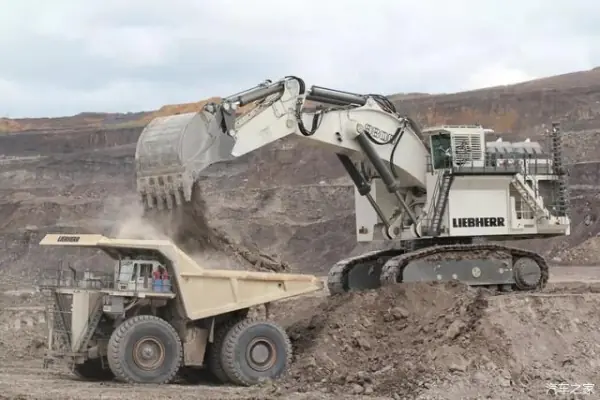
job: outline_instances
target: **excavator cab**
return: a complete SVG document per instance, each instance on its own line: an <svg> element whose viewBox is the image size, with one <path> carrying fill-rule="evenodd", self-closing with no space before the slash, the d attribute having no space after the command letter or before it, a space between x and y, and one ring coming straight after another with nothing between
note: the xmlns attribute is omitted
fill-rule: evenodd
<svg viewBox="0 0 600 400"><path fill-rule="evenodd" d="M482 127L478 125L443 125L441 126L428 128L423 131L430 133L430 148L431 166L433 170L446 169L450 168L455 169L467 169L480 168L484 167L485 161L485 136L486 130Z"/></svg>
<svg viewBox="0 0 600 400"><path fill-rule="evenodd" d="M451 134L447 132L441 132L431 136L430 140L431 162L433 170L448 168L452 166L452 141Z"/></svg>

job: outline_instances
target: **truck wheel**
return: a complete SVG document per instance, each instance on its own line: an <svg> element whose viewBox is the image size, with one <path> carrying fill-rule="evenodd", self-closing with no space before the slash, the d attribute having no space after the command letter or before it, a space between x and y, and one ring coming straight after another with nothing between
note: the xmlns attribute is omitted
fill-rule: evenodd
<svg viewBox="0 0 600 400"><path fill-rule="evenodd" d="M100 358L94 359L87 359L84 363L80 364L75 364L73 367L73 373L79 378L83 380L92 381L109 381L113 379L114 375L111 370L107 368L103 368L102 362Z"/></svg>
<svg viewBox="0 0 600 400"><path fill-rule="evenodd" d="M230 330L241 320L237 319L230 319L217 326L214 332L214 341L209 345L207 353L207 366L212 375L221 383L225 384L231 382L224 370L222 364L222 355L221 357L225 337Z"/></svg>
<svg viewBox="0 0 600 400"><path fill-rule="evenodd" d="M117 379L129 383L145 383L162 384L171 382L175 377L182 363L182 345L179 335L171 325L163 319L150 315L138 315L123 322L111 335L108 346L108 362L111 369Z"/></svg>
<svg viewBox="0 0 600 400"><path fill-rule="evenodd" d="M272 322L266 321L244 320L239 322L231 328L225 337L222 352L222 361L223 369L232 382L239 385L248 386L258 383L263 379L277 379L286 371L291 361L292 349L290 340L284 329Z"/></svg>

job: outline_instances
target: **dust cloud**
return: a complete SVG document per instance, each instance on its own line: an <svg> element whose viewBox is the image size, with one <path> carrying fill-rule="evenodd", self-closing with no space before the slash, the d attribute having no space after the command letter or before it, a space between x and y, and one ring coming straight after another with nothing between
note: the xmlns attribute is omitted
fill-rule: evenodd
<svg viewBox="0 0 600 400"><path fill-rule="evenodd" d="M170 210L144 210L139 200L129 198L118 201L125 206L118 206L117 223L111 231L110 236L134 239L167 239L172 241L184 251L201 266L212 269L225 269L252 270L282 272L290 270L288 265L265 254L258 249L251 249L233 241L225 232L217 231L211 227L207 218L207 208L199 187L195 184L191 201Z"/></svg>
<svg viewBox="0 0 600 400"><path fill-rule="evenodd" d="M159 239L169 239L169 235L168 232L163 232L152 224L152 223L144 218L144 212L142 206L138 203L131 203L122 210L123 216L117 219L118 223L111 231L110 236L131 239L142 239L146 240Z"/></svg>

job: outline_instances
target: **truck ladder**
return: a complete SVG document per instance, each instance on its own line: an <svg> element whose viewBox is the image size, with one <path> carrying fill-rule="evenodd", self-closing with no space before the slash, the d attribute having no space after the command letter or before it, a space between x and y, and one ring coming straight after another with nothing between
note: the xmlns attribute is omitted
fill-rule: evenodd
<svg viewBox="0 0 600 400"><path fill-rule="evenodd" d="M71 347L71 339L69 329L67 329L67 324L65 323L64 316L63 308L61 302L61 296L57 291L53 290L52 293L53 293L54 301L52 305L51 304L51 309L54 327L54 331L66 347Z"/></svg>
<svg viewBox="0 0 600 400"><path fill-rule="evenodd" d="M431 220L430 231L430 235L435 236L439 236L441 229L441 221L447 206L449 192L455 176L448 170L444 170L439 176L437 182L437 197L434 192L434 200L435 204L433 208L433 214Z"/></svg>
<svg viewBox="0 0 600 400"><path fill-rule="evenodd" d="M103 314L103 299L101 296L96 303L94 308L88 320L86 327L85 332L82 336L75 350L77 352L81 352L86 350L87 346L98 326Z"/></svg>

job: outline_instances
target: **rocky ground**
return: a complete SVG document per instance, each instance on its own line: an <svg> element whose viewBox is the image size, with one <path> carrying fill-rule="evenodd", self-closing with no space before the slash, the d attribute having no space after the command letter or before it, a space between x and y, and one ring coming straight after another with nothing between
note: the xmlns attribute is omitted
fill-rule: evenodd
<svg viewBox="0 0 600 400"><path fill-rule="evenodd" d="M353 398L443 400L484 399L536 399L553 398L548 392L549 388L581 392L581 398L597 398L598 346L600 323L596 310L600 303L600 267L554 267L549 287L542 293L493 295L457 284L431 285L399 285L381 290L330 298L324 293L274 304L273 317L286 327L292 339L295 355L289 374L280 381L253 388L215 386L207 382L197 385L135 386L109 382L101 384L79 381L59 363L44 371L41 364L44 342L45 315L36 295L28 292L6 292L1 298L3 306L0 312L0 399L124 399L139 396L149 399L274 399L349 399ZM594 394L583 395L584 385L594 385Z"/></svg>
<svg viewBox="0 0 600 400"><path fill-rule="evenodd" d="M107 258L90 250L42 248L37 244L46 232L88 232L146 237L157 227L143 223L134 188L134 154L137 137L153 113L119 115L86 114L60 119L0 120L0 165L0 240L4 244L0 257L0 289L4 294L0 300L0 398L35 399L121 399L138 395L148 398L243 398L338 399L357 397L404 399L545 399L547 384L594 384L598 371L596 344L600 322L595 312L600 302L598 268L559 267L553 274L554 282L544 294L493 296L457 285L403 287L336 298L312 297L278 305L274 316L287 327L294 340L296 359L288 377L276 385L249 389L203 386L131 387L113 383L101 385L79 382L58 367L43 371L39 358L43 352L44 316L41 300L31 289L37 280L52 273L61 263L76 268L106 269ZM287 269L314 273L322 275L339 257L365 249L354 242L353 189L334 155L303 146L298 139L286 139L229 163L207 170L199 185L206 217L214 233L190 225L183 236L199 238L203 249L226 251L234 257L207 257L206 251L196 255L208 266L222 268ZM573 226L571 237L518 244L539 250L555 264L599 265L598 197L600 158L600 71L594 70L517 85L449 95L393 96L396 106L426 124L480 122L499 131L507 141L518 137L546 142L545 130L552 120L562 120L569 163ZM159 109L161 115L195 108L198 104Z"/></svg>

